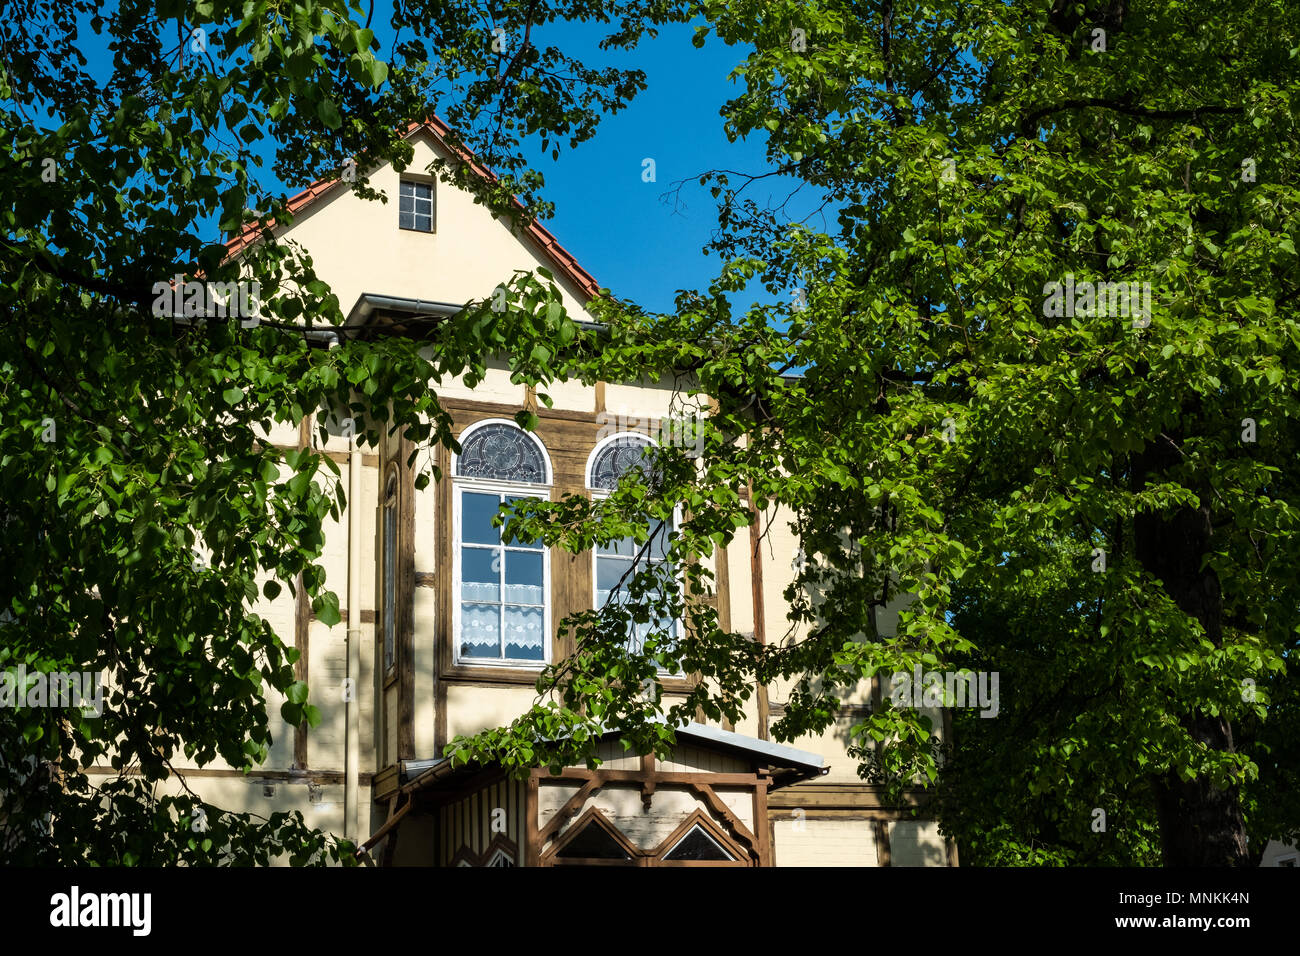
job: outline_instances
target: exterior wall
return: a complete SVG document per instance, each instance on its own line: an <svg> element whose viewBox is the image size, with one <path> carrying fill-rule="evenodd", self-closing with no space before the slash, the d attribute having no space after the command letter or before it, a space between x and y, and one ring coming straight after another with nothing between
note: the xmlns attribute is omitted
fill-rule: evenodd
<svg viewBox="0 0 1300 956"><path fill-rule="evenodd" d="M774 818L773 823L775 866L855 867L874 867L886 865L875 837L875 829L869 821L807 819L782 814L782 818Z"/></svg>
<svg viewBox="0 0 1300 956"><path fill-rule="evenodd" d="M344 678L348 676L347 614L349 529L346 511L337 520L326 517L323 563L327 584L339 595L341 622L331 628L315 618L308 601L299 599L285 586L273 600L265 597L260 588L270 577L262 574L257 580L259 595L249 608L267 620L285 644L305 652L296 666L299 678L310 682L310 702L321 710L322 722L314 729L300 729L286 723L279 715L284 696L265 687L267 717L272 737L267 760L248 777L218 757L200 769L179 749L172 762L193 792L207 803L228 810L261 814L299 809L308 822L340 835L346 834L345 805L347 706L343 699ZM374 740L374 695L366 690L371 685L373 669L375 587L372 569L376 560L372 525L363 520L359 546L361 609L358 673L353 676L359 734L358 773L358 839L372 830L370 780L376 768ZM261 432L264 440L281 448L297 448L306 440L316 449L332 455L341 470L339 479L322 465L314 481L322 485L341 480L347 492L349 441L334 433L323 440L315 431L314 418L297 426L279 424ZM362 454L361 502L373 501L378 493L378 458L372 454ZM186 791L175 779L159 786L158 793L180 795ZM109 754L90 771L96 777L110 775Z"/></svg>
<svg viewBox="0 0 1300 956"><path fill-rule="evenodd" d="M1282 843L1278 841L1270 841L1266 847L1259 866L1266 867L1300 867L1300 853L1295 846Z"/></svg>
<svg viewBox="0 0 1300 956"><path fill-rule="evenodd" d="M387 203L363 201L342 188L306 207L283 234L302 245L311 256L317 273L329 283L345 314L364 292L460 304L489 297L497 284L511 280L515 270L533 271L539 266L551 268L551 263L529 239L515 237L506 221L496 219L469 195L439 182L435 184L435 222L432 234L398 228L399 180L404 177L389 165L371 173L370 186L386 195ZM426 181L425 170L442 149L427 133L419 132L411 140L415 154L407 172ZM556 275L567 308L579 315L583 304L566 281Z"/></svg>
<svg viewBox="0 0 1300 956"><path fill-rule="evenodd" d="M900 820L889 823L890 866L945 866L947 859L945 841L938 831L938 824L931 820Z"/></svg>
<svg viewBox="0 0 1300 956"><path fill-rule="evenodd" d="M435 866L452 866L464 860L467 865L484 866L497 848L504 849L518 867L523 865L522 848L525 844L526 783L520 781L503 779L448 805L436 808L431 815L437 828L433 842ZM403 831L402 842L408 838Z"/></svg>
<svg viewBox="0 0 1300 956"><path fill-rule="evenodd" d="M363 455L363 491L348 507L361 509L361 667L355 677L358 692L363 835L374 832L386 819L387 801L371 804L371 796L386 795L395 784L397 760L434 757L456 736L502 725L526 710L535 700L536 669L456 665L452 656L452 479L417 490L406 462L412 446L398 435ZM435 232L430 234L398 229L398 174L390 168L375 173L372 184L393 199L386 205L362 201L341 190L307 208L285 234L310 254L346 312L363 292L460 304L485 297L517 269L532 270L550 262L470 197L436 184ZM347 608L333 629L287 592L257 605L287 642L303 642L307 653L299 667L323 722L305 735L278 718L280 699L267 701L275 739L267 774L281 774L272 797L261 797L263 783L231 775L191 777L190 784L214 804L263 812L301 808L309 819L342 834L347 709L340 690L347 672ZM486 379L471 391L458 378L429 384L453 415L458 434L477 420L510 417L523 406L539 414L538 434L555 470L550 495L586 494L586 461L599 439L621 429L653 432L661 418L689 414L673 382L555 383L544 389L554 406L549 409L524 387L511 383L506 365L494 361ZM895 865L934 862L937 835L918 823L888 819L878 808L853 818L817 819L814 814L797 821L791 811L809 790L787 789L782 807L772 811L771 835L779 865ZM788 526L789 516L776 511L761 516L751 534L742 530L724 552L713 557L722 625L770 643L787 638L784 590L792 578L798 544ZM461 850L482 862L496 834L491 833L492 810L503 805L510 821L506 835L523 854L524 784L499 784L442 808L418 808L403 819L395 862L450 865ZM648 849L668 836L690 813L718 816L686 785L668 783L653 794L653 813L645 813L640 786L613 783L589 797L556 836L591 807L599 808ZM855 795L846 807L868 792L846 754L851 728L870 708L880 692L869 681L841 693L844 706L833 729L792 743L825 756L832 770L819 783L835 783ZM383 674L382 509L386 476L394 466L398 474L396 672ZM552 661L572 651L569 636L554 634L554 624L572 611L591 607L591 556L551 552ZM791 687L778 683L758 690L734 730L766 740ZM701 748L682 747L661 771L699 774L753 773L752 765ZM348 514L327 524L324 560L328 586L347 600ZM544 826L580 784L538 781L537 825ZM756 822L753 790L714 787L719 799L746 827ZM339 461L346 482L348 442L335 427L322 447ZM265 438L287 448L305 440L294 425L276 425ZM638 770L641 762L609 745L603 769ZM439 146L419 133L411 171L423 170ZM570 282L556 276L570 314L589 318ZM434 461L450 476L450 453L439 448ZM383 795L371 789L372 776L392 781ZM685 680L664 682L669 696L686 690ZM322 788L312 801L306 780Z"/></svg>

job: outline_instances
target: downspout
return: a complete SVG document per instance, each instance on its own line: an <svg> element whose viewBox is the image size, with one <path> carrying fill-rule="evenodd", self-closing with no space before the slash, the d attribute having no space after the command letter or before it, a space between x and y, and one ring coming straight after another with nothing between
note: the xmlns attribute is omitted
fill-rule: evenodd
<svg viewBox="0 0 1300 956"><path fill-rule="evenodd" d="M345 837L355 843L359 840L360 815L359 810L359 723L361 612L362 457L355 432L350 439L348 501L349 522L347 572L347 674L349 690L346 712L345 777Z"/></svg>

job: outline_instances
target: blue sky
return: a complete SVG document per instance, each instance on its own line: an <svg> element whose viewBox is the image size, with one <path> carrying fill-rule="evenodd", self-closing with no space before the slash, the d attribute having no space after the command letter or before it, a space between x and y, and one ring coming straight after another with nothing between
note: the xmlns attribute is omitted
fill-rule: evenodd
<svg viewBox="0 0 1300 956"><path fill-rule="evenodd" d="M722 131L721 105L743 89L727 77L749 52L748 48L728 47L712 36L702 49L691 44L695 24L668 24L656 38L643 38L634 51L600 51L596 42L610 30L603 24L559 24L534 33L535 43L558 45L590 66L638 67L647 73L647 87L627 109L603 119L595 137L571 150L564 141L557 161L532 143L537 152L528 159L547 176L543 196L555 204L555 215L544 223L602 285L652 311L671 311L677 289L704 289L721 268L718 259L702 252L716 221L716 208L707 188L698 185L698 175L715 167L762 173L767 167L762 136L729 143ZM83 17L82 46L91 75L106 80L109 62L102 36L94 35ZM386 59L393 34L388 24L389 4L378 0L371 25ZM778 180L751 185L745 194L762 205L769 196L786 197ZM216 239L216 215L196 224L205 238ZM642 181L644 159L655 160L656 182ZM269 185L271 144L264 143L263 182ZM771 301L756 281L750 288L754 300ZM279 188L292 196L306 183L279 183ZM667 194L678 180L687 180L675 202Z"/></svg>
<svg viewBox="0 0 1300 956"><path fill-rule="evenodd" d="M545 224L597 279L618 294L653 310L670 310L676 289L705 287L718 271L719 261L701 251L717 221L714 200L698 182L699 174L715 167L759 171L766 169L763 141L755 136L730 144L722 132L721 105L741 91L727 76L749 51L726 46L715 40L699 50L691 44L692 25L668 25L656 40L644 40L633 53L609 59L616 66L634 65L647 73L647 87L626 110L604 119L595 138L571 150L563 149L557 162L546 158L537 164L547 178L546 196L556 205L555 217ZM655 160L657 182L642 182L643 159ZM664 194L683 178L688 180L676 203ZM574 28L575 39L592 31Z"/></svg>

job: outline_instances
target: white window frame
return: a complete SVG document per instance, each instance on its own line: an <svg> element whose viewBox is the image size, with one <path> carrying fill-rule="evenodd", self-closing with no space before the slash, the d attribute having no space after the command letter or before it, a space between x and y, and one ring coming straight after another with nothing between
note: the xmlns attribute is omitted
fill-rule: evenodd
<svg viewBox="0 0 1300 956"><path fill-rule="evenodd" d="M453 453L451 459L453 489L452 556L453 560L452 619L453 663L457 666L482 666L498 668L539 670L552 662L553 638L551 634L553 586L550 549L544 545L529 551L541 551L543 566L543 657L539 660L524 660L505 658L461 657L462 604L463 600L462 567L463 497L466 492L536 498L549 501L554 478L553 467L544 444L533 434L522 429L513 420L493 418L477 422L463 430L458 439L462 445L474 431L491 424L506 425L521 433L538 448L544 465L546 484L537 484L458 476L459 455ZM504 542L500 547L504 553Z"/></svg>
<svg viewBox="0 0 1300 956"><path fill-rule="evenodd" d="M599 441L590 453L584 472L584 482L593 501L608 498L612 492L608 489L592 487L592 472L598 456L606 446L624 438L633 437L643 441L648 447L659 448L658 442L641 432L626 430L609 435ZM591 597L593 609L599 611L598 597L599 587L599 561L601 556L597 547L593 547L591 552L592 556L591 575L592 584ZM669 536L680 526L682 520L681 505L674 506L671 526L667 532ZM683 625L681 620L674 620L672 636L675 642L681 640ZM677 577L680 591L685 592L685 578L684 569L679 569ZM657 671L662 675L675 676L667 669L657 664ZM629 635L627 639L630 645L634 635Z"/></svg>

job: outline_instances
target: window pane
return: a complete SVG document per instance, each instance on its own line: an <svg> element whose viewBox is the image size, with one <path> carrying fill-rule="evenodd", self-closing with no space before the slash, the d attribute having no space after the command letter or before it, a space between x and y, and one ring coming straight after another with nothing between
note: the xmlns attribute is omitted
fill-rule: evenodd
<svg viewBox="0 0 1300 956"><path fill-rule="evenodd" d="M415 222L414 215L409 212L401 212L399 215L399 226L402 228L406 228L411 229L415 228Z"/></svg>
<svg viewBox="0 0 1300 956"><path fill-rule="evenodd" d="M634 558L639 551L639 547L633 538L629 536L612 542L605 546L598 546L597 550L598 554Z"/></svg>
<svg viewBox="0 0 1300 956"><path fill-rule="evenodd" d="M506 644L506 657L513 659L532 660L543 660L544 653L543 611L539 608L528 608L506 605L505 610Z"/></svg>
<svg viewBox="0 0 1300 956"><path fill-rule="evenodd" d="M500 508L500 499L498 495L465 492L462 497L462 541L469 543L476 543L496 545L500 543L500 530L491 526L492 519Z"/></svg>
<svg viewBox="0 0 1300 956"><path fill-rule="evenodd" d="M632 468L640 469L648 478L651 472L650 441L644 437L629 433L614 440L603 447L592 463L590 485L594 488L615 489L622 475Z"/></svg>
<svg viewBox="0 0 1300 956"><path fill-rule="evenodd" d="M605 829L595 822L591 822L556 855L561 858L587 858L617 860L631 859L629 854Z"/></svg>
<svg viewBox="0 0 1300 956"><path fill-rule="evenodd" d="M418 230L432 232L431 218L427 215L422 215L417 213L414 220L414 227Z"/></svg>
<svg viewBox="0 0 1300 956"><path fill-rule="evenodd" d="M664 560L666 553L670 529L662 521L654 524L651 529L650 543L648 553L652 561Z"/></svg>
<svg viewBox="0 0 1300 956"><path fill-rule="evenodd" d="M460 476L544 484L547 479L545 462L539 448L525 432L515 426L501 423L491 423L475 430L462 443L462 451L456 461L456 474Z"/></svg>
<svg viewBox="0 0 1300 956"><path fill-rule="evenodd" d="M471 602L496 603L500 601L500 549L465 547L462 551L462 599Z"/></svg>
<svg viewBox="0 0 1300 956"><path fill-rule="evenodd" d="M723 861L734 860L733 856L697 824L663 859L675 861Z"/></svg>
<svg viewBox="0 0 1300 956"><path fill-rule="evenodd" d="M528 548L536 550L540 552L543 548L541 541L524 542L517 538L512 538L504 543L512 547ZM523 499L524 496L506 496L505 501L509 503Z"/></svg>
<svg viewBox="0 0 1300 956"><path fill-rule="evenodd" d="M386 671L393 666L395 658L395 623L396 589L395 559L396 547L396 508L390 505L384 508L384 545L383 568L384 575L383 616L384 644L384 665Z"/></svg>
<svg viewBox="0 0 1300 956"><path fill-rule="evenodd" d="M405 213L409 213L414 211L414 201L412 197L404 194L400 197L399 204L399 211Z"/></svg>
<svg viewBox="0 0 1300 956"><path fill-rule="evenodd" d="M526 553L515 551L506 552L505 572L506 576L505 601L514 604L524 604L541 605L545 604L543 584L543 556L539 553Z"/></svg>
<svg viewBox="0 0 1300 956"><path fill-rule="evenodd" d="M468 658L490 658L499 659L501 655L500 632L500 610L499 606L466 603L462 606L461 623L461 656Z"/></svg>
<svg viewBox="0 0 1300 956"><path fill-rule="evenodd" d="M608 602L611 592L632 566L632 561L615 558L599 557L596 563L597 576L596 589L596 608L602 607Z"/></svg>

